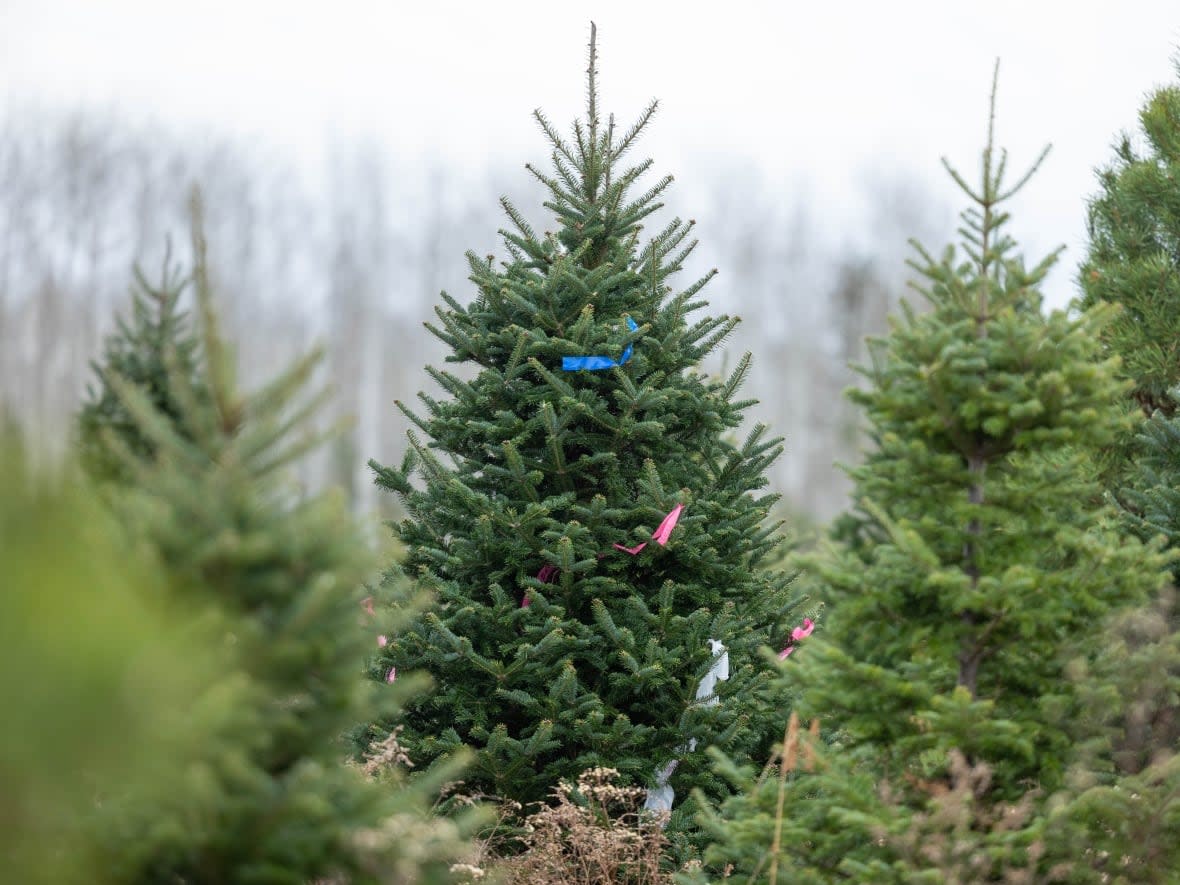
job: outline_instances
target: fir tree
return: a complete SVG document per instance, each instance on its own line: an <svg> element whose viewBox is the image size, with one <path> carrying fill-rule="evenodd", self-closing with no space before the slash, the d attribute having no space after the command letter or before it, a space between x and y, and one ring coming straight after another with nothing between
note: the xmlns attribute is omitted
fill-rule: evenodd
<svg viewBox="0 0 1180 885"><path fill-rule="evenodd" d="M591 27L587 113L567 142L539 111L535 116L552 147L552 173L527 167L546 189L557 232L537 234L513 204L502 202L513 229L502 232L507 261L467 254L477 295L467 307L447 295L430 330L451 349L447 360L474 367L474 378L427 368L447 396L422 395L423 415L402 407L429 443L414 433L400 469L373 464L380 487L399 493L410 517L395 528L408 553L403 569L437 594L438 604L385 647L374 677L422 669L433 675L437 691L409 705L403 734L413 756L428 762L469 746L477 751L468 786L521 802L541 801L556 784L597 766L617 769L628 783L657 786L659 770L679 760L669 783L681 796L694 783L717 788L695 746L714 743L743 758L764 742L761 725L748 714L767 669L759 648L776 640L787 609L785 572L760 568L779 542L777 527L764 524L776 496L758 492L781 446L758 425L739 446L730 440L750 402L736 396L749 368L748 354L725 381L710 378L695 367L732 332L738 320L723 316L689 320L712 273L676 292L670 282L694 247L691 224L675 219L643 245L643 227L672 178L638 188L652 161L623 164L656 110L654 101L627 131L599 118L594 31ZM728 654L729 680L702 681ZM394 723L387 719L366 733L379 736Z"/></svg>
<svg viewBox="0 0 1180 885"><path fill-rule="evenodd" d="M90 476L98 481L129 480L124 460L114 455L103 435L114 434L136 457L149 458L154 454L154 443L140 431L137 423L109 382L113 374L142 388L158 411L177 428L184 408L174 379L179 378L198 400L208 396L201 382L197 340L184 313L179 303L190 282L172 262L170 249L166 254L158 283L150 283L139 268L135 268L130 317L118 316L116 333L106 339L102 363L92 363L98 386L88 387L87 398L75 421L80 460Z"/></svg>
<svg viewBox="0 0 1180 885"><path fill-rule="evenodd" d="M1121 310L1102 332L1104 345L1122 359L1122 375L1132 382L1131 395L1147 417L1159 408L1169 415L1177 408L1174 389L1180 381L1180 221L1180 83L1154 91L1139 114L1147 151L1139 153L1128 134L1120 138L1114 162L1100 173L1101 193L1090 202L1088 222L1089 254L1080 274L1084 308L1103 303L1119 303Z"/></svg>
<svg viewBox="0 0 1180 885"><path fill-rule="evenodd" d="M1163 555L1121 534L1114 513L1098 501L1088 458L1126 428L1115 361L1101 359L1095 333L1110 311L1043 313L1039 287L1056 255L1027 269L1006 229L1005 205L1037 167L1011 187L1005 184L1006 155L993 149L994 86L991 118L978 188L947 167L972 204L963 215L962 252L949 248L938 258L917 246L927 313L905 308L867 373L872 386L850 394L864 408L877 448L852 474L865 530L857 542L806 559L829 606L824 629L785 665L783 679L804 718L818 717L835 745L815 773L795 772L781 784L775 778L736 801L709 824L720 837L711 859L736 862L748 874L773 862L790 871L789 882L859 881L876 883L950 880L966 870L975 882L1019 870L1035 872L1047 817L1040 811L1045 796L1061 786L1074 740L1070 717L1080 706L1078 685L1065 678L1066 652L1076 643L1102 643L1105 615L1143 600L1162 583ZM779 855L765 857L777 827ZM1025 809L1005 824L1004 807Z"/></svg>
<svg viewBox="0 0 1180 885"><path fill-rule="evenodd" d="M238 393L226 349L217 332L204 277L203 249L198 234L195 275L201 318L200 376L191 381L175 363L167 366L166 381L180 408L170 415L155 402L152 390L103 367L102 375L132 421L130 435L103 434L107 458L121 458L130 481L110 496L132 538L152 549L169 577L163 593L224 619L220 652L230 671L190 700L195 717L215 723L198 756L182 768L182 783L168 797L130 792L104 802L105 867L127 882L425 882L446 880L448 863L461 848L455 822L430 820L426 797L437 784L406 785L398 771L385 772L383 786L346 763L345 731L357 721L392 708L409 686L385 687L385 704L377 703L378 688L363 678L363 666L382 625L365 617L360 598L371 555L338 495L301 497L283 476L290 464L322 439L307 426L322 398L304 393L319 356L306 357L252 395ZM374 771L401 754L391 741L372 750L366 767ZM129 342L113 349L124 355L135 347ZM161 343L166 353L177 346L165 336Z"/></svg>

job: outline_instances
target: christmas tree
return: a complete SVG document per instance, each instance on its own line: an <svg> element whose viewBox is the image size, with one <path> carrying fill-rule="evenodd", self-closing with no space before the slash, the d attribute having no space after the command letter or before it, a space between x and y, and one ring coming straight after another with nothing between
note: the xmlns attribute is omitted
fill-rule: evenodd
<svg viewBox="0 0 1180 885"><path fill-rule="evenodd" d="M759 649L777 641L788 610L786 573L762 567L779 542L777 527L764 522L776 496L759 492L780 444L757 425L739 445L731 439L751 401L737 398L750 363L748 354L722 381L704 374L697 365L724 341L739 320L722 316L689 320L712 273L676 292L670 283L694 247L691 224L674 219L643 244L643 227L672 178L638 186L652 162L623 163L657 109L654 101L626 131L599 117L595 35L591 27L587 112L567 142L540 112L535 115L552 148L552 173L527 166L545 189L558 229L538 235L511 203L503 204L513 229L503 232L506 261L467 255L477 295L466 307L448 295L429 329L451 349L447 360L472 367L474 378L427 368L447 396L422 395L423 415L402 407L428 442L413 433L401 468L374 465L379 485L400 495L410 517L395 528L408 553L403 570L437 595L437 605L385 646L372 674L379 680L417 669L431 673L437 690L407 707L403 736L413 758L431 762L470 746L477 754L465 777L469 787L521 802L541 801L555 785L595 766L617 769L626 782L653 788L648 807L664 807L693 785L718 788L699 750L714 743L743 758L761 746L767 736L748 713L770 668ZM395 722L387 719L365 732L366 739L380 738Z"/></svg>
<svg viewBox="0 0 1180 885"><path fill-rule="evenodd" d="M198 363L198 343L187 316L180 308L180 301L190 281L171 263L171 250L167 250L158 284L149 282L139 268L135 269L130 318L117 317L117 332L106 339L102 363L92 363L98 386L88 388L87 401L79 411L76 422L79 457L88 474L97 481L129 480L125 461L113 453L104 436L113 433L130 452L141 458L150 459L156 450L150 438L139 431L137 422L109 382L112 374L137 386L148 396L156 410L176 427L184 426L180 419L185 409L176 379L183 380L183 389L199 400L207 398Z"/></svg>
<svg viewBox="0 0 1180 885"><path fill-rule="evenodd" d="M361 597L371 555L338 495L303 496L283 477L290 464L322 439L307 426L322 397L304 394L319 356L308 356L252 395L238 393L226 348L218 334L205 279L200 233L195 239L201 375L193 382L175 362L167 366L167 382L181 408L170 415L154 401L153 390L104 367L102 375L133 423L130 435L102 434L106 458L121 459L130 482L109 495L132 542L152 550L169 577L160 594L212 617L228 672L190 699L193 719L209 724L197 758L181 762L181 783L166 796L126 791L103 802L104 868L128 882L427 882L447 880L449 863L461 849L455 822L430 819L427 798L438 784L407 785L400 771L382 763L403 758L394 738L373 749L364 768L346 764L345 731L357 721L394 708L409 686L385 687L383 705L377 688L363 678L363 665L384 626L365 615ZM176 342L164 339L163 352L175 352ZM135 347L130 342L113 350L124 354ZM145 439L145 450L126 440Z"/></svg>
<svg viewBox="0 0 1180 885"><path fill-rule="evenodd" d="M993 149L994 86L991 118L978 187L946 166L972 205L963 215L962 252L950 247L938 258L920 247L914 263L929 310L919 313L908 307L877 350L867 389L850 394L864 409L877 448L853 474L863 530L857 542L804 559L829 606L823 629L784 665L784 690L796 693L799 715L820 720L831 744L823 764L768 779L708 821L719 839L710 856L718 865L733 861L752 881L781 866L794 882L993 881L1004 873L1037 871L1045 832L1044 797L1063 785L1075 734L1069 717L1081 708L1079 686L1065 677L1066 654L1078 644L1101 645L1105 616L1123 606L1144 601L1162 582L1163 555L1122 534L1114 512L1098 504L1089 457L1126 427L1115 360L1102 360L1095 334L1111 311L1043 313L1039 287L1056 255L1027 269L1006 229L1006 204L1037 167L1011 186L1005 183L1006 154Z"/></svg>

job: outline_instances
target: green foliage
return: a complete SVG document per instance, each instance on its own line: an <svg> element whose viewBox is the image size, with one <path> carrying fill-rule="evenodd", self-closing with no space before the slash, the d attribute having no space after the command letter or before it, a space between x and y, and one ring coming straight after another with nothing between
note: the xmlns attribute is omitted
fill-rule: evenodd
<svg viewBox="0 0 1180 885"><path fill-rule="evenodd" d="M783 829L781 866L794 870L790 881L934 882L986 859L974 882L1023 875L1047 849L1040 841L1045 822L1030 783L1047 795L1062 786L1075 736L1067 717L1080 703L1079 687L1063 673L1065 643L1097 638L1109 612L1145 601L1162 583L1166 556L1121 534L1114 512L1099 504L1090 457L1127 428L1115 360L1101 360L1095 333L1109 318L1109 308L1077 316L1058 311L1044 315L1038 288L1055 256L1028 270L1006 232L1004 204L1033 172L1009 188L1004 182L1006 155L994 151L991 124L978 188L947 167L973 205L963 215L962 254L950 247L938 259L918 246L917 269L930 310L920 314L908 308L876 351L868 389L850 394L865 410L877 449L852 473L861 505L851 543L804 558L829 607L823 628L784 668L784 684L797 693L799 715L820 718L839 746L824 769L793 776ZM712 857L750 871L769 846L721 826ZM962 837L976 840L934 857L913 847L952 838L954 815L938 806L948 794L972 816ZM1013 829L988 824L1005 805L1027 807ZM760 795L744 798L764 831L768 802ZM725 819L746 813L736 803Z"/></svg>
<svg viewBox="0 0 1180 885"><path fill-rule="evenodd" d="M151 389L104 367L102 375L133 422L132 435L104 434L109 456L121 458L129 484L111 499L130 535L153 550L168 575L162 594L216 611L225 621L217 650L229 670L188 699L195 719L214 723L195 757L181 764L177 787L164 796L129 790L103 803L104 867L126 882L291 882L338 878L357 883L445 881L450 860L462 849L456 823L429 819L428 802L437 782L409 786L397 771L366 777L358 766L346 765L342 734L355 722L395 708L411 685L384 692L362 678L362 667L383 624L364 622L360 590L372 564L361 534L337 494L304 497L283 477L287 467L322 438L307 425L322 397L304 394L319 355L306 357L252 395L239 394L225 347L218 334L204 275L203 249L198 232L196 277L201 320L201 376L193 383L175 366L168 367L167 384L183 407L173 416L157 406ZM143 438L146 450L127 441Z"/></svg>
<svg viewBox="0 0 1180 885"><path fill-rule="evenodd" d="M1125 508L1124 515L1130 525L1144 538L1161 535L1170 549L1180 551L1180 416L1169 416L1161 410L1140 424L1137 439L1137 457L1128 467L1129 486L1122 489L1120 497ZM1175 580L1176 568L1174 564L1173 573Z"/></svg>
<svg viewBox="0 0 1180 885"><path fill-rule="evenodd" d="M478 789L525 803L544 799L557 782L601 766L619 770L625 784L648 785L668 760L683 757L671 783L681 795L693 784L720 790L701 753L685 751L685 742L715 743L744 758L766 742L765 724L750 719L755 696L770 671L759 649L781 641L788 610L785 572L764 567L779 542L776 526L763 524L775 496L759 492L781 446L758 425L739 446L729 440L750 401L737 398L750 363L746 356L728 379L712 380L694 367L729 335L738 320L722 316L690 320L709 275L676 292L669 283L695 245L689 224L674 220L642 245L643 227L671 178L638 189L650 159L626 167L624 160L656 109L654 102L626 132L600 119L592 35L587 114L568 143L538 111L537 119L552 145L552 174L528 167L546 190L558 230L538 235L514 206L503 203L513 228L503 232L508 261L467 255L478 294L467 307L447 295L430 330L452 349L447 360L475 367L474 378L428 368L447 396L422 395L423 415L404 409L430 443L415 435L401 468L374 465L380 486L400 494L410 517L395 528L407 549L406 572L437 594L438 604L387 646L372 675L425 669L434 677L438 691L409 705L404 737L415 758L430 762L471 746L477 757L466 781ZM732 678L718 684L719 704L697 702L696 686L713 664L710 638L726 644ZM603 371L562 371L563 356L604 355L622 364ZM658 522L678 504L686 508L666 546L651 540ZM649 542L636 557L613 548ZM387 719L368 733L380 737L394 722ZM548 583L537 576L545 566L557 571Z"/></svg>
<svg viewBox="0 0 1180 885"><path fill-rule="evenodd" d="M114 435L122 446L140 458L150 459L156 450L151 439L140 431L138 423L112 385L112 378L122 378L144 391L158 412L178 427L186 406L181 397L189 394L198 400L208 398L200 370L198 343L185 313L180 310L180 301L190 281L171 263L169 252L157 284L150 283L138 268L135 272L130 318L117 318L117 332L106 339L102 363L92 364L99 388L88 387L87 400L76 417L76 433L80 459L88 474L97 481L130 481L125 461L115 455L104 436ZM173 379L184 379L182 385Z"/></svg>
<svg viewBox="0 0 1180 885"><path fill-rule="evenodd" d="M62 467L54 474L32 471L17 437L0 431L0 703L7 724L0 732L0 851L7 881L30 883L110 882L98 866L86 827L96 797L108 796L132 783L147 795L163 796L177 784L168 772L176 759L192 752L203 733L191 715L190 699L216 672L207 635L191 625L202 620L188 610L180 617L151 593L163 578L148 557L128 548L125 537L73 470Z"/></svg>
<svg viewBox="0 0 1180 885"><path fill-rule="evenodd" d="M1057 854L1073 858L1071 882L1117 882L1160 883L1173 881L1180 862L1180 760L1175 751L1180 735L1180 633L1177 629L1175 589L1167 587L1150 605L1122 612L1108 623L1098 641L1079 651L1067 672L1081 699L1070 725L1080 750L1068 776L1068 790L1057 811L1062 828Z"/></svg>
<svg viewBox="0 0 1180 885"><path fill-rule="evenodd" d="M1101 193L1090 204L1088 222L1090 244L1088 257L1080 272L1084 308L1106 303L1120 304L1123 309L1102 332L1104 345L1122 360L1122 376L1132 381L1131 395L1149 417L1158 407L1170 415L1177 403L1171 392L1180 380L1180 215L1180 83L1155 90L1139 113L1146 151L1141 154L1126 134L1118 145L1114 162L1100 173Z"/></svg>
<svg viewBox="0 0 1180 885"><path fill-rule="evenodd" d="M1115 302L1122 308L1102 338L1107 349L1122 359L1122 369L1133 385L1135 428L1109 455L1105 481L1124 508L1123 518L1143 538L1161 537L1172 553L1174 583L1180 546L1180 417L1174 413L1180 398L1180 318L1180 99L1180 84L1154 90L1139 113L1147 150L1138 153L1128 136L1121 138L1114 163L1100 174L1102 193L1090 204L1090 251L1081 274L1085 303ZM1179 861L1174 850L1180 835L1180 771L1174 751L1180 732L1180 624L1175 607L1175 590L1170 586L1148 606L1126 612L1111 622L1100 642L1075 662L1073 676L1085 703L1083 716L1074 717L1081 755L1071 774L1071 794L1061 816L1073 826L1070 838L1089 847L1076 869L1076 882L1170 882Z"/></svg>

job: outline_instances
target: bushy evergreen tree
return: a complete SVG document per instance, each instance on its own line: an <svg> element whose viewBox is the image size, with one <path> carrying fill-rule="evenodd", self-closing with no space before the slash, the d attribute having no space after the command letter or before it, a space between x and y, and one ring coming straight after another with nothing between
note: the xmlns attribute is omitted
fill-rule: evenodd
<svg viewBox="0 0 1180 885"><path fill-rule="evenodd" d="M863 530L857 542L805 559L829 606L823 629L784 665L784 691L796 692L799 715L819 718L834 744L814 772L796 771L781 784L772 777L708 821L719 837L710 859L735 863L755 882L774 863L791 882L990 881L1014 872L1039 876L1038 863L1051 863L1045 844L1044 797L1063 785L1075 737L1070 718L1081 706L1079 686L1065 677L1066 651L1083 642L1101 643L1107 614L1144 600L1162 583L1165 556L1120 533L1114 512L1098 504L1089 457L1126 427L1115 361L1102 359L1095 334L1110 311L1044 313L1038 288L1056 256L1027 269L1007 232L1005 204L1035 170L1010 187L1004 181L1006 154L995 152L990 124L978 188L947 167L972 204L963 215L962 252L949 247L939 258L917 247L928 313L905 308L867 373L872 386L850 395L863 406L877 447L853 474Z"/></svg>
<svg viewBox="0 0 1180 885"><path fill-rule="evenodd" d="M389 643L372 674L426 670L437 691L410 704L403 738L415 759L434 760L468 746L477 751L468 786L525 803L543 799L558 781L599 766L618 769L628 783L654 786L663 767L679 759L670 784L683 797L692 784L715 785L696 745L716 744L743 758L764 742L761 723L748 717L754 693L768 671L759 647L777 641L788 609L785 572L760 568L779 542L777 527L764 523L775 496L759 492L780 445L758 425L739 446L730 439L751 401L737 398L749 366L748 355L724 381L710 378L696 366L731 333L738 319L721 316L689 320L712 273L676 292L670 283L693 248L690 223L674 220L642 244L643 229L671 177L636 190L651 161L624 164L657 107L653 102L629 130L600 119L594 33L591 29L587 115L567 142L540 112L535 115L552 147L552 173L528 167L546 190L557 232L537 234L513 205L503 204L514 229L503 232L507 261L467 255L477 295L466 307L447 295L430 330L452 350L447 360L473 367L474 377L427 369L446 397L422 395L423 415L404 409L429 442L413 433L401 468L374 465L380 486L400 494L410 517L395 528L408 553L404 570L436 593L439 604ZM700 683L728 652L729 678L698 694ZM379 738L394 722L387 719L366 733Z"/></svg>
<svg viewBox="0 0 1180 885"><path fill-rule="evenodd" d="M1102 332L1104 346L1122 359L1122 375L1132 382L1131 394L1147 417L1159 408L1169 415L1176 409L1175 389L1180 380L1180 185L1180 83L1155 90L1140 112L1140 123L1146 142L1144 153L1139 151L1129 135L1123 135L1117 147L1115 161L1100 173L1101 193L1089 203L1089 255L1080 272L1084 308L1103 303L1119 303L1121 310Z"/></svg>
<svg viewBox="0 0 1180 885"><path fill-rule="evenodd" d="M1139 114L1147 151L1139 154L1125 135L1117 148L1115 162L1100 174L1101 194L1090 203L1090 250L1080 275L1087 303L1116 302L1121 310L1102 339L1109 352L1118 356L1133 389L1134 430L1110 453L1104 478L1132 529L1145 538L1162 537L1173 553L1180 549L1180 419L1175 413L1180 397L1180 318L1180 106L1180 83L1153 91ZM1180 826L1180 771L1175 744L1180 735L1180 619L1175 602L1175 580L1180 571L1180 556L1173 556L1173 584L1147 606L1124 613L1109 625L1099 655L1078 655L1075 677L1088 699L1089 715L1079 719L1078 739L1085 750L1072 775L1076 793L1062 815L1078 828L1075 838L1092 846L1077 881L1106 881L1112 874L1143 882L1172 881Z"/></svg>
<svg viewBox="0 0 1180 885"><path fill-rule="evenodd" d="M407 686L385 686L386 704L378 703L378 688L363 678L363 666L383 626L367 618L360 603L371 555L338 495L301 497L283 475L293 461L321 440L307 425L321 398L304 394L318 355L306 357L254 394L239 394L225 347L217 333L203 272L203 253L198 235L196 276L202 324L199 377L191 381L177 364L166 364L166 381L180 409L170 415L154 400L153 388L119 376L116 367L103 367L104 379L132 421L130 434L104 433L105 457L122 460L130 480L112 499L132 539L152 549L169 577L161 593L206 608L224 620L220 652L230 670L190 700L195 716L215 722L196 759L181 762L181 781L169 796L130 791L104 801L105 867L127 882L415 882L444 881L450 861L461 848L455 822L430 819L426 797L437 784L407 785L396 771L385 775L393 784L379 784L346 761L345 731L354 723L394 707ZM368 767L399 755L390 743L373 749ZM136 346L129 341L113 350L124 355Z"/></svg>
<svg viewBox="0 0 1180 885"><path fill-rule="evenodd" d="M184 390L200 401L208 396L200 372L198 342L180 302L190 282L172 262L169 249L157 284L149 282L140 269L136 268L129 317L118 316L116 332L106 339L102 361L93 365L98 387L88 387L87 400L78 413L76 424L79 455L85 469L95 481L128 480L128 469L123 458L114 456L103 435L114 433L135 456L149 459L154 453L154 443L138 429L138 424L108 380L113 375L138 386L148 396L155 408L177 428L184 426L180 419L185 407L175 379L183 379Z"/></svg>

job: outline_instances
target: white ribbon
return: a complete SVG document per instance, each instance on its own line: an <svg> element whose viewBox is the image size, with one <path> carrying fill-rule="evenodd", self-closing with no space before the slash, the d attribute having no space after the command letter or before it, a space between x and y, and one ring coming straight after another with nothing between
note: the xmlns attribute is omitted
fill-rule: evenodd
<svg viewBox="0 0 1180 885"><path fill-rule="evenodd" d="M710 638L708 642L714 659L712 666L698 684L695 697L706 706L714 706L720 703L716 694L716 683L729 679L729 662L728 651L722 642ZM644 810L654 812L666 812L670 813L675 796L669 780L679 763L679 758L670 760L657 774L655 787L647 789ZM687 745L688 752L694 752L697 745L696 738L690 738ZM685 749L683 744L679 749L681 753Z"/></svg>

